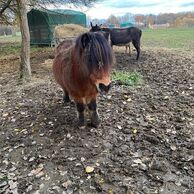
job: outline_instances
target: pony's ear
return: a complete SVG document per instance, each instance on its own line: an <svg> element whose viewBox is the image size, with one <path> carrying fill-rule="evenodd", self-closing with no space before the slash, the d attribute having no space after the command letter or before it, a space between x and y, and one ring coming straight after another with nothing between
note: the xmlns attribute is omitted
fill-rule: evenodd
<svg viewBox="0 0 194 194"><path fill-rule="evenodd" d="M93 26L92 21L91 23L90 21L91 29Z"/></svg>
<svg viewBox="0 0 194 194"><path fill-rule="evenodd" d="M90 40L89 37L88 33L86 33L82 35L81 42L84 49L88 44Z"/></svg>

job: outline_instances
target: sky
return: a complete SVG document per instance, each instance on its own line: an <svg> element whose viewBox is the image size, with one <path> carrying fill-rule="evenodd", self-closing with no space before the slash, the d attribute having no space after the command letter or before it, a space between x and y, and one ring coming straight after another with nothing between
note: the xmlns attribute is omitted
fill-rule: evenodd
<svg viewBox="0 0 194 194"><path fill-rule="evenodd" d="M98 19L106 19L112 14L116 16L121 16L126 14L124 13L141 14L150 14L171 13L176 13L181 12L194 11L194 0L102 0L104 1L99 1L99 3L93 4L95 5L91 8L83 8L79 9L80 11L85 12L87 16L89 16L93 19L97 18Z"/></svg>

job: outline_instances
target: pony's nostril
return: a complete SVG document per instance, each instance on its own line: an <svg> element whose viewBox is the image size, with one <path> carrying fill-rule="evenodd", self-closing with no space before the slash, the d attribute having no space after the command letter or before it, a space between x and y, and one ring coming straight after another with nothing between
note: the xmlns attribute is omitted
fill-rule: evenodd
<svg viewBox="0 0 194 194"><path fill-rule="evenodd" d="M111 86L111 82L108 86L108 90L110 90Z"/></svg>
<svg viewBox="0 0 194 194"><path fill-rule="evenodd" d="M108 85L107 86L101 83L100 82L99 87L100 91L108 92L111 86L111 83Z"/></svg>

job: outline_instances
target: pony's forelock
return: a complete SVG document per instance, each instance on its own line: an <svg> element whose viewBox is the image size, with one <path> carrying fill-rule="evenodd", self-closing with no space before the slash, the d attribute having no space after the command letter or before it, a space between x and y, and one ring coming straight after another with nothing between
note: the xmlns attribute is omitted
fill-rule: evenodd
<svg viewBox="0 0 194 194"><path fill-rule="evenodd" d="M85 65L87 66L82 68L87 68L88 72L90 73L102 71L105 72L109 71L113 62L113 55L112 50L107 40L100 34L96 32L87 32L89 33L85 33L78 37L76 41L75 46L74 52L78 61L83 60L82 62L82 66Z"/></svg>

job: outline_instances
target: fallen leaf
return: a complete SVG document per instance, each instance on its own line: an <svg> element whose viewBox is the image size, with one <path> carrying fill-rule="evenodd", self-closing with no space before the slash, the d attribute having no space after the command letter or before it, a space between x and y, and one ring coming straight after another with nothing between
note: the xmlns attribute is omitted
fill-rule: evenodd
<svg viewBox="0 0 194 194"><path fill-rule="evenodd" d="M94 167L88 166L85 168L86 173L92 173L94 171Z"/></svg>
<svg viewBox="0 0 194 194"><path fill-rule="evenodd" d="M63 187L67 189L67 187L71 185L73 183L69 180L65 182L62 184Z"/></svg>
<svg viewBox="0 0 194 194"><path fill-rule="evenodd" d="M43 169L43 166L39 167L37 169L33 169L28 175L29 176L36 175L40 173Z"/></svg>
<svg viewBox="0 0 194 194"><path fill-rule="evenodd" d="M142 164L142 160L141 159L137 159L133 161L134 163L138 164Z"/></svg>
<svg viewBox="0 0 194 194"><path fill-rule="evenodd" d="M132 129L132 131L135 135L138 131L137 129Z"/></svg>
<svg viewBox="0 0 194 194"><path fill-rule="evenodd" d="M171 98L168 96L164 96L164 100L169 100Z"/></svg>
<svg viewBox="0 0 194 194"><path fill-rule="evenodd" d="M5 113L1 116L6 117L10 114L9 113Z"/></svg>

